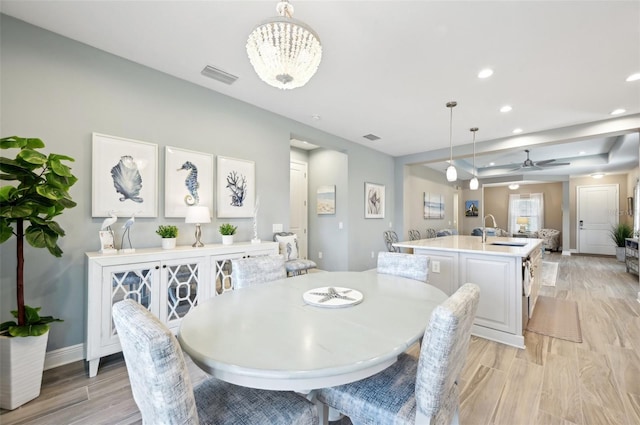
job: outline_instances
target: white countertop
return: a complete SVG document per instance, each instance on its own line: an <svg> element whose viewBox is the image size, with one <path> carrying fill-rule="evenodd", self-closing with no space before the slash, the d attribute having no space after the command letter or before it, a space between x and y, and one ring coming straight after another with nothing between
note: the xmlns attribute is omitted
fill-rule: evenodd
<svg viewBox="0 0 640 425"><path fill-rule="evenodd" d="M454 235L449 236L426 239L398 242L393 245L402 248L423 249L460 252L477 253L502 256L527 257L534 249L539 248L543 241L542 239L526 238L516 238L488 236L486 241L483 245L481 236ZM523 246L514 246L494 245L491 243L503 243L526 244Z"/></svg>

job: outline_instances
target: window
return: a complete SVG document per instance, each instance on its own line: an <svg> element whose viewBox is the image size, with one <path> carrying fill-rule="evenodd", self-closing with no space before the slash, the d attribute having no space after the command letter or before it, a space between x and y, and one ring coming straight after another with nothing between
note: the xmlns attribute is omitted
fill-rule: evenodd
<svg viewBox="0 0 640 425"><path fill-rule="evenodd" d="M527 195L513 194L509 195L509 218L508 229L511 234L519 232L522 227L528 232L532 232L537 231L544 227L544 202L542 193L536 193ZM523 221L527 224L518 224L519 220L522 223Z"/></svg>

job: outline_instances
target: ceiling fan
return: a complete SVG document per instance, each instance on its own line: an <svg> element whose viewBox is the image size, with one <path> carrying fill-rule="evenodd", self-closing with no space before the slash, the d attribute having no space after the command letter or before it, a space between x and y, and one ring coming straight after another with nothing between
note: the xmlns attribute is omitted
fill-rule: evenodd
<svg viewBox="0 0 640 425"><path fill-rule="evenodd" d="M534 162L529 157L529 150L525 149L527 157L525 161L518 167L510 170L511 171L523 171L542 170L549 167L559 166L570 165L570 163L564 162L556 162L555 163L556 159L552 159Z"/></svg>

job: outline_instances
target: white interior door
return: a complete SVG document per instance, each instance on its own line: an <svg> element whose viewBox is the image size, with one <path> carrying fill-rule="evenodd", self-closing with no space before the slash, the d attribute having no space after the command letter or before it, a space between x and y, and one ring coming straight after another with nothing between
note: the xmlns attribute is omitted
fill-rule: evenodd
<svg viewBox="0 0 640 425"><path fill-rule="evenodd" d="M300 258L307 258L307 247L308 243L307 236L308 210L308 203L307 163L293 160L290 163L290 231L298 235L299 253Z"/></svg>
<svg viewBox="0 0 640 425"><path fill-rule="evenodd" d="M610 234L611 227L618 223L618 184L585 186L577 186L577 199L578 247L579 253L589 254L615 255L615 245L611 239Z"/></svg>

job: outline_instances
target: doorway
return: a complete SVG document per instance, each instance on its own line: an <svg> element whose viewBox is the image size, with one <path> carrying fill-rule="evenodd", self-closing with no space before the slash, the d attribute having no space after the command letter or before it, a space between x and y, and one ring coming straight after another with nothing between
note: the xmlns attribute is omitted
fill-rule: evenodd
<svg viewBox="0 0 640 425"><path fill-rule="evenodd" d="M298 238L298 249L300 258L307 259L308 239L307 233L308 219L308 188L307 175L308 163L295 160L290 160L290 232L296 233Z"/></svg>
<svg viewBox="0 0 640 425"><path fill-rule="evenodd" d="M610 235L610 229L618 223L619 189L617 183L607 185L585 186L577 186L577 223L578 253L585 254L615 255L615 246L612 242Z"/></svg>

